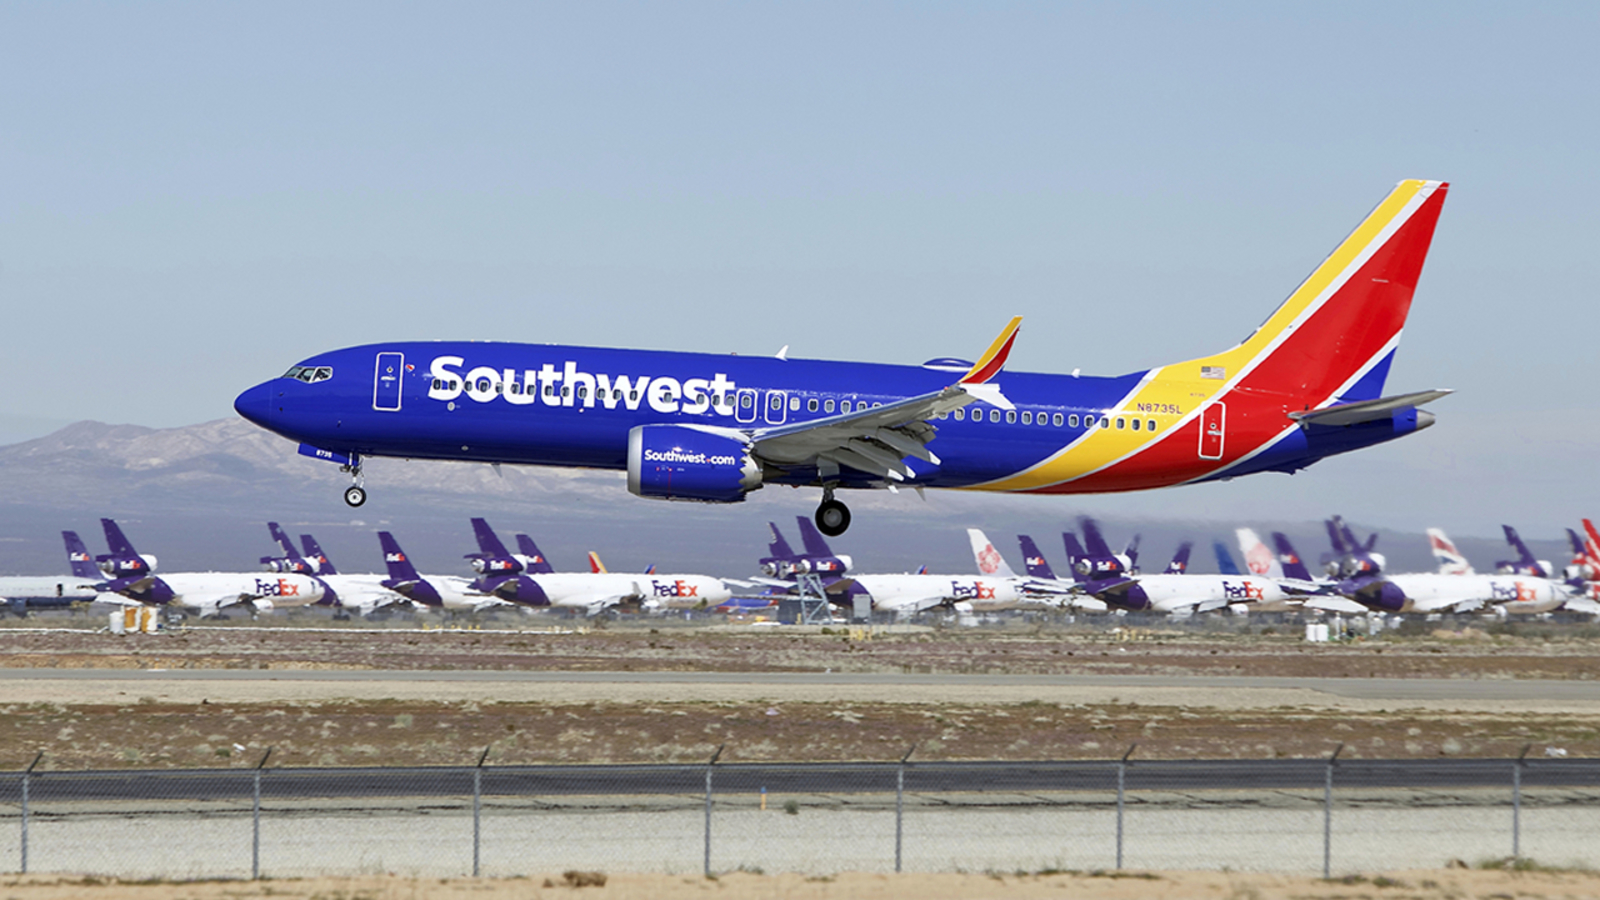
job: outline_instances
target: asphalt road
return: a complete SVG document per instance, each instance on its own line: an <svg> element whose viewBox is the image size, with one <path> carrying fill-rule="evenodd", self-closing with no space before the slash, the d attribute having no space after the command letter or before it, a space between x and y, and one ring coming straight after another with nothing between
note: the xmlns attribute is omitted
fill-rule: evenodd
<svg viewBox="0 0 1600 900"><path fill-rule="evenodd" d="M1053 802L1033 795L1078 791L1099 792L1106 800L1116 788L1117 762L1111 761L910 763L905 769L905 791L916 795L982 792L1008 795L1006 803ZM162 802L250 800L255 786L254 770L122 770L97 772L37 772L28 777L30 804L58 801L157 801ZM478 772L485 797L705 795L707 765L590 765L586 766L487 767ZM261 771L262 802L311 799L363 799L471 796L473 768L349 768L345 769L268 769ZM1321 790L1330 768L1325 760L1264 760L1130 761L1124 772L1126 790L1179 792L1222 791ZM730 794L883 794L895 791L898 766L894 764L730 764L711 767L713 791ZM1515 760L1349 760L1333 765L1336 788L1435 790L1510 787ZM1600 760L1537 760L1522 764L1523 787L1600 788ZM0 804L19 804L22 773L0 774Z"/></svg>

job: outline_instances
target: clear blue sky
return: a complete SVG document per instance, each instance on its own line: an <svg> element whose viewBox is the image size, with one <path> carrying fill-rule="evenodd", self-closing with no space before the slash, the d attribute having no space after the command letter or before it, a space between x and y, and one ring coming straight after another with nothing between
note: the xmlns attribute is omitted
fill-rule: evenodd
<svg viewBox="0 0 1600 900"><path fill-rule="evenodd" d="M1539 537L1600 508L1595 478L1600 199L1600 4L577 4L4 4L0 9L0 298L11 389L0 396L0 440L22 439L82 417L167 427L229 416L234 394L320 349L387 338L490 338L754 353L908 362L977 352L1011 313L1026 316L1013 367L1111 375L1213 351L1242 338L1402 177L1443 178L1454 184L1389 385L1393 391L1452 386L1433 431L1298 475L1094 502L1095 508L1304 519L1335 512L1404 528L1436 523L1474 534L1511 519Z"/></svg>

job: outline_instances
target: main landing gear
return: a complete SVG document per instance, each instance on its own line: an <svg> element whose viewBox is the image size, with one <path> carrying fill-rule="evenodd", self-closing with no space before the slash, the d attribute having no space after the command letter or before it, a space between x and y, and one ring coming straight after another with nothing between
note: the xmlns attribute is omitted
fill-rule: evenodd
<svg viewBox="0 0 1600 900"><path fill-rule="evenodd" d="M348 506L353 508L362 506L367 501L367 494L363 487L364 477L358 456L352 453L350 464L341 467L341 471L351 474L354 483L344 491L343 497Z"/></svg>
<svg viewBox="0 0 1600 900"><path fill-rule="evenodd" d="M816 512L814 519L819 531L825 536L836 537L843 534L848 528L851 522L851 514L846 505L835 499L833 487L829 485L824 487L823 499Z"/></svg>

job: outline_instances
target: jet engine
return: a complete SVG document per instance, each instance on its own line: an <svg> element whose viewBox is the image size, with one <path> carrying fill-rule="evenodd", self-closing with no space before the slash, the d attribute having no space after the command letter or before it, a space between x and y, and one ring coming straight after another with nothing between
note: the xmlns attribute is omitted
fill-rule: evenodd
<svg viewBox="0 0 1600 900"><path fill-rule="evenodd" d="M726 503L743 501L747 493L762 487L762 468L750 457L747 443L740 436L681 425L645 425L634 427L629 433L628 464L628 488L637 496L660 499Z"/></svg>
<svg viewBox="0 0 1600 900"><path fill-rule="evenodd" d="M157 566L157 559L154 555L146 554L140 554L136 560L112 557L102 557L98 559L98 568L107 575L116 578L148 574L154 572Z"/></svg>
<svg viewBox="0 0 1600 900"><path fill-rule="evenodd" d="M507 575L523 572L524 566L518 559L511 557L499 557L479 555L473 555L470 564L472 570L479 575Z"/></svg>

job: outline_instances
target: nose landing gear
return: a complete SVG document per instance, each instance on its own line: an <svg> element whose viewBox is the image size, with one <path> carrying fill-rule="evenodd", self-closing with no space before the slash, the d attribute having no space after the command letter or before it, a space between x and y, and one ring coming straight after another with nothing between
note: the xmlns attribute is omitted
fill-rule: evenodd
<svg viewBox="0 0 1600 900"><path fill-rule="evenodd" d="M351 474L354 483L344 491L343 497L348 506L353 508L362 506L367 501L367 495L364 489L364 478L359 456L351 454L351 462L347 465L341 466L341 471Z"/></svg>
<svg viewBox="0 0 1600 900"><path fill-rule="evenodd" d="M816 512L814 518L819 531L825 536L836 537L843 534L848 528L851 522L851 514L846 505L834 498L834 492L831 484L823 488L823 499Z"/></svg>

